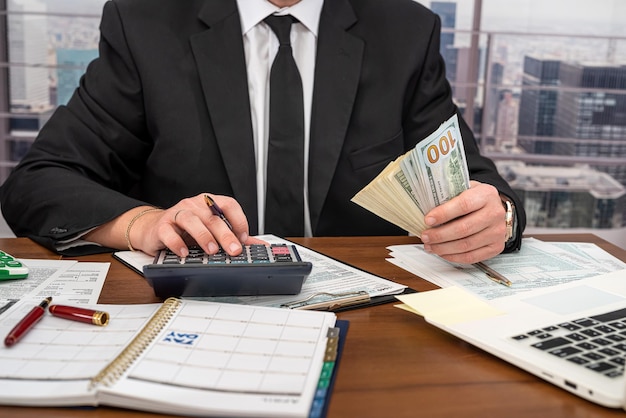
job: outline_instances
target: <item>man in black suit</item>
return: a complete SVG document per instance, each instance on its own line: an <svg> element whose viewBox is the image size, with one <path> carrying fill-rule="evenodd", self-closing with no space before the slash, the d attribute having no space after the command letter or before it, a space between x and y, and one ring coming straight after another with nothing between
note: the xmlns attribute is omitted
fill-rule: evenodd
<svg viewBox="0 0 626 418"><path fill-rule="evenodd" d="M277 43L263 17L276 12L293 14L299 22L293 24L294 49L304 89L308 152L305 159L306 235L323 236L404 234L401 230L349 201L351 197L374 178L389 162L410 149L456 112L439 49L440 22L436 15L412 0L114 0L105 4L102 20L99 58L90 64L68 106L60 106L43 129L27 155L2 187L1 205L5 218L18 236L28 236L53 249L72 254L130 247L151 254L166 246L183 256L187 250L185 239L192 238L210 253L216 251L218 243L231 253L239 252L242 244L256 241L250 235L273 232L264 229L264 201L267 92L264 83ZM526 218L521 203L490 161L480 155L470 129L460 120L472 185L470 189L427 214L428 229L421 235L427 250L454 262L473 263L519 247ZM217 202L232 225L233 231L207 208L203 195L207 193ZM514 237L505 240L505 208L516 207Z"/></svg>

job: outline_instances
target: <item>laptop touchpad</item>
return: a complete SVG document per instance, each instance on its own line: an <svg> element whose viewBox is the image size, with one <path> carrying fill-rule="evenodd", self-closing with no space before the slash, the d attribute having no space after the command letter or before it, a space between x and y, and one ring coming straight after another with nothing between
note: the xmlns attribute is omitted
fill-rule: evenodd
<svg viewBox="0 0 626 418"><path fill-rule="evenodd" d="M572 314L594 308L617 302L625 299L615 294L606 292L599 289L584 285L574 287L534 297L522 299L522 301L543 309L562 315Z"/></svg>

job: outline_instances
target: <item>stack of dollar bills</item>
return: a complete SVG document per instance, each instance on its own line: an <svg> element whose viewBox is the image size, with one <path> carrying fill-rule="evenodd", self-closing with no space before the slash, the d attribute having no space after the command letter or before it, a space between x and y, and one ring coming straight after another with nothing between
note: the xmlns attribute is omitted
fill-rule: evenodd
<svg viewBox="0 0 626 418"><path fill-rule="evenodd" d="M424 217L431 209L453 198L469 187L469 176L464 148L456 114L440 125L437 130L416 145L416 147L393 161L373 180L353 197L352 201L384 219L419 237L425 228Z"/></svg>

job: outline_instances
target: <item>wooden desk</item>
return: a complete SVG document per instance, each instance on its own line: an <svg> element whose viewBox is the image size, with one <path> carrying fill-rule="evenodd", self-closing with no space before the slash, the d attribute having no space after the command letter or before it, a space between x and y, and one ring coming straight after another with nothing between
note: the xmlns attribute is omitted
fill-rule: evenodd
<svg viewBox="0 0 626 418"><path fill-rule="evenodd" d="M338 317L351 322L329 410L329 417L505 417L509 418L524 417L624 417L623 411L604 408L579 398L490 355L428 324L420 317L387 305L342 312ZM372 238L315 238L293 239L298 243L381 276L404 284L421 291L435 289L433 285L385 261L387 245L415 243L417 239L406 237L376 237ZM157 301L144 279L105 254L78 258L82 261L108 261L112 262L100 299L100 303L148 303ZM103 407L93 409L0 407L0 417L51 417L66 418L79 417L98 418L145 417L153 415L140 412ZM58 258L58 256L25 239L0 239L0 247L19 258ZM593 242L626 262L626 251L592 235L538 235L537 238L547 241L568 241Z"/></svg>

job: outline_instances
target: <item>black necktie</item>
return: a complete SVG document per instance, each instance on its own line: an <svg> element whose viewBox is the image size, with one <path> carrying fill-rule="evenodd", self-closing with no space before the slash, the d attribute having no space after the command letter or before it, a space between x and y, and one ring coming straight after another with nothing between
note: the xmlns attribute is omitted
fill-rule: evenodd
<svg viewBox="0 0 626 418"><path fill-rule="evenodd" d="M270 79L270 94L269 133L265 219L265 233L271 233L282 237L289 236L304 236L304 117L302 83L292 52L290 41L291 24L296 20L290 15L281 16L271 15L264 20L271 28L279 39L280 45L271 68Z"/></svg>

